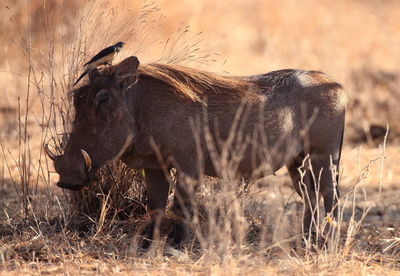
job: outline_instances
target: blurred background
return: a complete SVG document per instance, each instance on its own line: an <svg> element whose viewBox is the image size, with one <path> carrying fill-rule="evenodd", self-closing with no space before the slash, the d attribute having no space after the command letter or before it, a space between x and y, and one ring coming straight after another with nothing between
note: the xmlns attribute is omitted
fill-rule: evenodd
<svg viewBox="0 0 400 276"><path fill-rule="evenodd" d="M229 1L195 1L191 0L175 1L95 1L61 0L9 1L1 2L0 57L0 138L5 141L11 136L16 123L13 114L18 110L18 99L26 95L28 75L45 90L70 90L71 81L82 71L82 64L101 49L120 40L130 42L118 59L134 54L138 56L142 63L157 62L173 62L223 74L242 75L261 73L284 68L298 68L324 71L343 84L350 98L347 122L346 140L352 142L371 142L385 133L387 122L390 127L390 142L398 139L400 115L396 107L400 101L400 1L357 0L349 1L289 0L275 1L271 0ZM32 91L28 97L30 111L43 108ZM27 106L20 103L20 110Z"/></svg>

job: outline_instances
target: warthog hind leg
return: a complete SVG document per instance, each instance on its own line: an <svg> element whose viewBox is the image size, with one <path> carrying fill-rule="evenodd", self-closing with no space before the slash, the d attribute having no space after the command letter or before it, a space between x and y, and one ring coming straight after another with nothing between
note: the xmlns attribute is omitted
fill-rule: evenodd
<svg viewBox="0 0 400 276"><path fill-rule="evenodd" d="M309 171L304 172L305 169L303 165L304 154L301 154L296 158L287 166L290 177L291 177L292 183L297 193L302 197L304 201L303 226L303 231L307 239L312 231L313 227L315 224L314 220L316 211L317 199L315 188ZM300 173L303 172L303 175Z"/></svg>
<svg viewBox="0 0 400 276"><path fill-rule="evenodd" d="M321 195L324 200L324 207L326 215L331 217L333 221L337 219L337 208L338 194L337 187L334 182L334 177L332 174L330 156L332 155L321 155L308 157L305 161L305 155L302 153L287 166L294 187L298 194L303 198L304 202L303 232L304 232L306 238L310 238L310 236L316 229L314 228L318 225L317 216L318 201ZM332 161L333 165L337 166L337 161Z"/></svg>

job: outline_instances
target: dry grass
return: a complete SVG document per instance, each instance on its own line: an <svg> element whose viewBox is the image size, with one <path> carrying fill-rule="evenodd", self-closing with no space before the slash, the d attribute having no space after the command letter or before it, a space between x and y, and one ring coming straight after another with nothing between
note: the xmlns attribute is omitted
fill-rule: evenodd
<svg viewBox="0 0 400 276"><path fill-rule="evenodd" d="M247 274L318 274L395 275L400 268L400 226L398 220L400 213L400 177L398 148L400 128L397 104L400 97L400 55L400 7L398 1L294 1L231 1L229 5L213 1L185 1L173 6L169 1L135 3L96 1L43 1L6 1L0 4L2 27L0 37L4 42L0 51L0 75L2 95L0 109L0 274L132 274L214 274L218 275ZM50 162L44 156L41 144L48 141L60 152L67 138L73 113L67 93L80 71L81 64L101 48L120 40L129 42L118 60L135 53L143 63L154 61L181 63L207 70L242 75L290 67L321 70L329 73L345 85L351 97L347 119L346 138L342 164L340 231L328 249L316 249L302 244L300 223L302 203L293 192L286 170L279 171L277 176L269 177L245 187L240 182L236 189L230 189L233 180L226 177L221 180L205 179L200 193L195 196L201 204L201 216L192 221L192 237L181 251L172 250L161 241L148 251L140 250L141 232L146 229L149 219L145 205L146 201L141 173L131 171L120 164L113 164L103 169L99 176L98 186L75 194L62 191L54 186L57 179ZM385 148L381 128L385 129L387 123L391 127ZM173 221L170 215L163 223L163 231L168 232ZM219 186L220 193L215 193L215 186Z"/></svg>

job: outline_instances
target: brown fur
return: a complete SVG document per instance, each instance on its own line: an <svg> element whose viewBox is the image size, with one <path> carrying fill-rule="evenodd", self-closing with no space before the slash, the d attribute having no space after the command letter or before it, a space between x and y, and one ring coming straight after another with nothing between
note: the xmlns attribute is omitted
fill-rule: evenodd
<svg viewBox="0 0 400 276"><path fill-rule="evenodd" d="M174 210L182 215L182 205L190 210L190 197L187 193L187 187L196 184L203 173L214 176L223 176L227 166L234 177L256 178L273 173L283 166L287 167L295 189L302 197L304 192L299 182L303 182L307 188L304 230L308 232L312 227L312 211L318 198L315 193L316 185L324 199L326 212L336 214L337 191L332 179L336 176L330 170L331 160L338 169L343 135L346 95L341 86L320 72L295 70L280 70L261 75L245 77L234 77L222 76L177 65L148 64L140 66L136 57L129 57L119 64L105 69L100 73L96 71L92 72L90 82L73 93L76 113L72 132L63 156L57 157L55 167L60 176L59 187L77 189L89 183L96 169L115 159L121 159L129 166L136 169L145 168L150 210L164 210L170 184L165 177L165 169L176 167L178 174ZM320 183L316 183L308 170L302 180L298 171L307 155L310 159L314 174L320 177ZM86 173L80 149L85 150L92 158L93 170ZM182 228L177 227L177 243L183 238Z"/></svg>
<svg viewBox="0 0 400 276"><path fill-rule="evenodd" d="M252 80L246 77L230 77L197 70L187 67L178 65L160 64L155 63L153 64L140 65L137 72L141 78L147 78L163 82L167 86L172 88L168 91L172 91L182 98L188 99L194 102L203 102L201 96L207 91L214 93L225 93L229 91L233 97L243 97L250 87L254 85ZM128 63L119 67L111 67L104 70L104 74L113 74L117 68L128 73L130 71Z"/></svg>

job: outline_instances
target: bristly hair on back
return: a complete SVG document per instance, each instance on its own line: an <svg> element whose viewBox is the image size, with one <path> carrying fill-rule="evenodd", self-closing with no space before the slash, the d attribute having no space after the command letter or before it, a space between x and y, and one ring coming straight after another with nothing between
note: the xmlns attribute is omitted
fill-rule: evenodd
<svg viewBox="0 0 400 276"><path fill-rule="evenodd" d="M205 104L204 98L212 94L216 95L223 94L229 94L230 98L240 99L246 96L248 100L256 99L256 93L245 93L250 90L254 92L260 88L251 77L247 77L225 76L214 73L203 71L188 67L174 64L162 64L156 63L144 64L140 64L136 72L132 72L132 65L128 62L122 62L113 66L105 68L100 72L103 77L110 76L117 71L122 72L127 75L133 74L137 74L139 78L149 78L163 83L169 88L165 90L171 91L181 98L194 102L199 102Z"/></svg>
<svg viewBox="0 0 400 276"><path fill-rule="evenodd" d="M202 71L179 65L151 63L149 64L140 65L137 72L139 78L150 78L162 82L166 85L179 96L194 102L203 102L202 97L203 93L213 93L218 94L227 93L231 93L231 96L239 98L243 97L246 90L248 90L254 84L249 78L243 77L224 76L213 73ZM123 64L121 63L109 68L105 68L102 73L107 75L117 70L125 71L128 75L130 70L129 64ZM121 68L120 66L123 66L127 68Z"/></svg>
<svg viewBox="0 0 400 276"><path fill-rule="evenodd" d="M153 78L163 82L173 89L177 93L194 102L202 102L201 97L204 92L208 91L216 93L231 92L235 94L239 93L240 94L246 91L251 83L249 79L244 77L234 77L224 76L213 73L202 71L187 67L178 65L156 64L149 64L145 65L141 65L138 70L139 75L145 77Z"/></svg>

